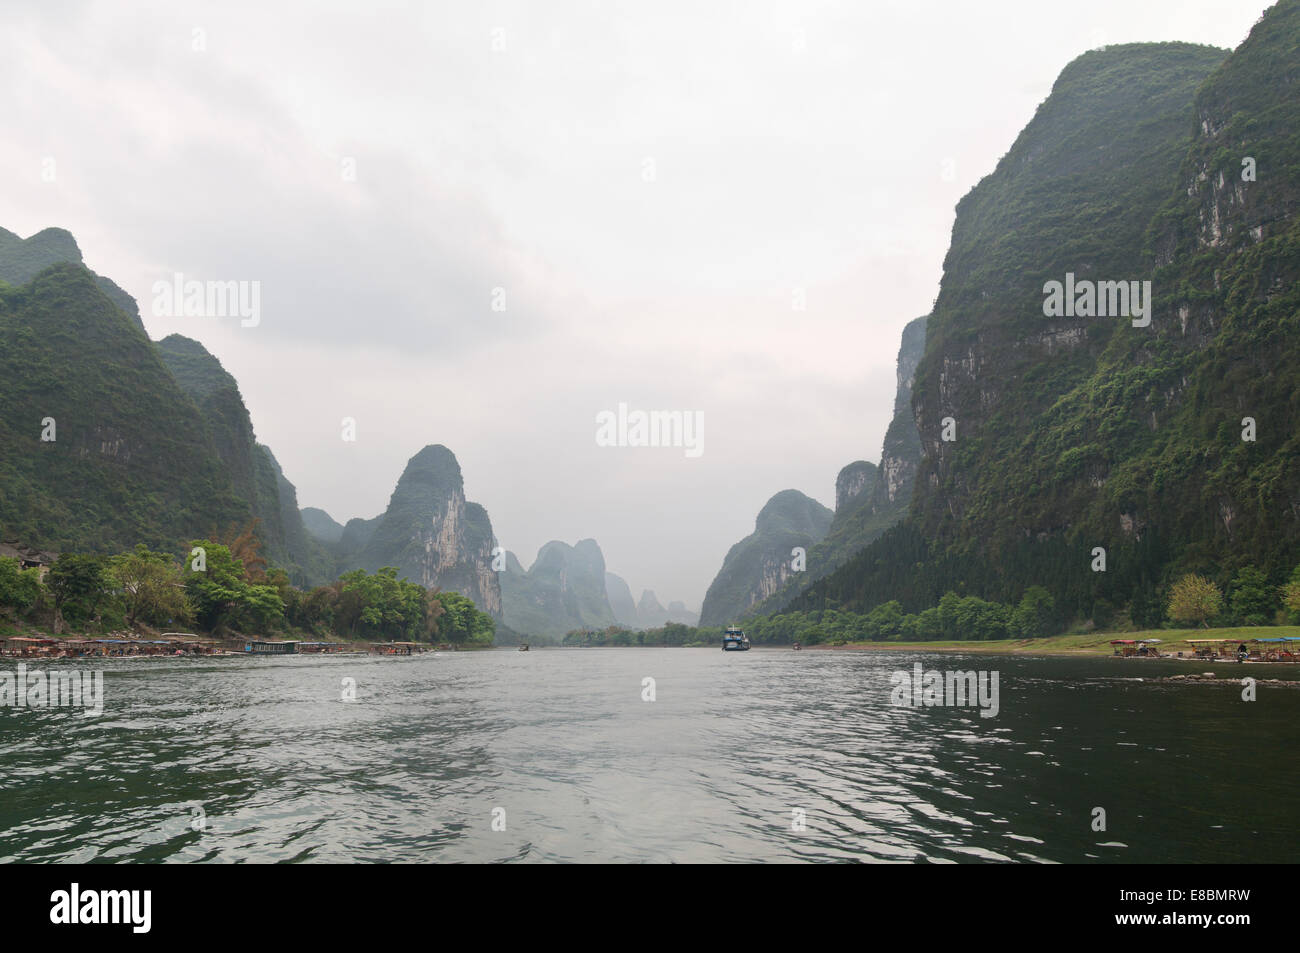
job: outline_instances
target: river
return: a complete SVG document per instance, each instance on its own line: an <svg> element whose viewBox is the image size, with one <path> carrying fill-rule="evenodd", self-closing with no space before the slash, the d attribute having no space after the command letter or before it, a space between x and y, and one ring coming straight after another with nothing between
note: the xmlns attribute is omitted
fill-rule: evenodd
<svg viewBox="0 0 1300 953"><path fill-rule="evenodd" d="M0 858L10 861L325 862L675 862L768 861L1291 862L1300 844L1295 792L1300 786L1300 690L1260 685L1256 701L1243 701L1241 685L1166 684L1153 677L1211 669L1211 664L1170 661L884 652L627 648L441 653L405 658L341 657L103 660L105 703L98 716L67 709L0 709ZM1000 697L996 717L981 717L979 707L902 707L891 704L892 672L925 669L997 672ZM1297 677L1296 667L1217 665L1221 676ZM94 663L53 662L43 670L88 670Z"/></svg>

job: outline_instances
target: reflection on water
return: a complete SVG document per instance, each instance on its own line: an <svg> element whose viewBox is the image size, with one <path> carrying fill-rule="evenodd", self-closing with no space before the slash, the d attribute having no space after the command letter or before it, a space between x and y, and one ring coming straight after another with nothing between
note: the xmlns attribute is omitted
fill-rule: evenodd
<svg viewBox="0 0 1300 953"><path fill-rule="evenodd" d="M798 861L1291 862L1300 843L1296 804L1300 691L1260 686L1257 702L1242 702L1239 687L1158 683L1151 677L1205 669L1180 662L770 650L608 649L450 653L408 658L179 659L106 662L104 713L0 709L0 858L25 861ZM890 706L890 673L920 660L929 668L998 670L1001 696L997 718L980 718L978 708L902 708ZM1298 674L1255 665L1243 673L1263 678ZM356 703L341 701L344 678L356 679ZM655 702L641 700L645 677L655 678ZM1091 830L1097 807L1106 812L1106 831ZM1219 666L1221 674L1241 678L1242 667Z"/></svg>

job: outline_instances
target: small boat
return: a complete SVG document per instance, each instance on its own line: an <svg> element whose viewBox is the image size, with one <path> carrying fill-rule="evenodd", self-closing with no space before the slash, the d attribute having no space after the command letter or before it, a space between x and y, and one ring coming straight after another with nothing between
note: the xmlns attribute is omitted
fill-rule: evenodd
<svg viewBox="0 0 1300 953"><path fill-rule="evenodd" d="M798 651L802 649L801 644L797 641L793 643L793 650Z"/></svg>
<svg viewBox="0 0 1300 953"><path fill-rule="evenodd" d="M525 652L529 651L529 647L528 643L522 643L519 647L518 651Z"/></svg>
<svg viewBox="0 0 1300 953"><path fill-rule="evenodd" d="M741 628L733 625L728 627L723 637L722 651L747 651L750 647L750 641Z"/></svg>

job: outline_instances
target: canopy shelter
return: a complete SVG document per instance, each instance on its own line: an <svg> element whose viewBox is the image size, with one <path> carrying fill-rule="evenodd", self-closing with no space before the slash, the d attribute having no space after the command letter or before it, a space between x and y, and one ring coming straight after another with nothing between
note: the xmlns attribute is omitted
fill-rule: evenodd
<svg viewBox="0 0 1300 953"><path fill-rule="evenodd" d="M1159 653L1155 646L1163 641L1159 639L1142 639L1138 640L1128 639L1114 639L1108 643L1115 647L1114 654L1118 656L1136 656L1149 657L1158 655Z"/></svg>
<svg viewBox="0 0 1300 953"><path fill-rule="evenodd" d="M1297 655L1297 647L1296 643L1300 643L1300 638L1294 637L1255 638L1252 642L1261 645L1259 656L1263 661L1276 661L1291 662L1300 661L1300 656Z"/></svg>
<svg viewBox="0 0 1300 953"><path fill-rule="evenodd" d="M164 638L148 639L95 638L80 640L69 640L64 643L65 654L70 657L123 657L198 654L210 654L213 643L209 640Z"/></svg>
<svg viewBox="0 0 1300 953"><path fill-rule="evenodd" d="M1219 638L1217 639L1189 639L1185 640L1189 645L1193 646L1195 657L1200 658L1231 658L1236 656L1235 647L1241 644L1246 640L1238 639Z"/></svg>

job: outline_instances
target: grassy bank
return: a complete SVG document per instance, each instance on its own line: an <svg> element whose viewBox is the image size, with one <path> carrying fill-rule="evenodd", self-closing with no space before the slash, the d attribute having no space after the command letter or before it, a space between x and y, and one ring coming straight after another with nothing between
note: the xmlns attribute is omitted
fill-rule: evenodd
<svg viewBox="0 0 1300 953"><path fill-rule="evenodd" d="M1191 655L1195 649L1186 639L1230 639L1248 642L1254 638L1300 637L1300 626L1256 627L1213 629L1184 629L1113 633L1091 633L1080 635L1064 635L1034 639L1015 639L988 641L878 642L853 642L837 646L828 645L808 646L807 649L910 651L944 651L976 654L1025 655L1112 655L1114 647L1109 644L1112 639L1162 639L1159 648L1162 653Z"/></svg>

